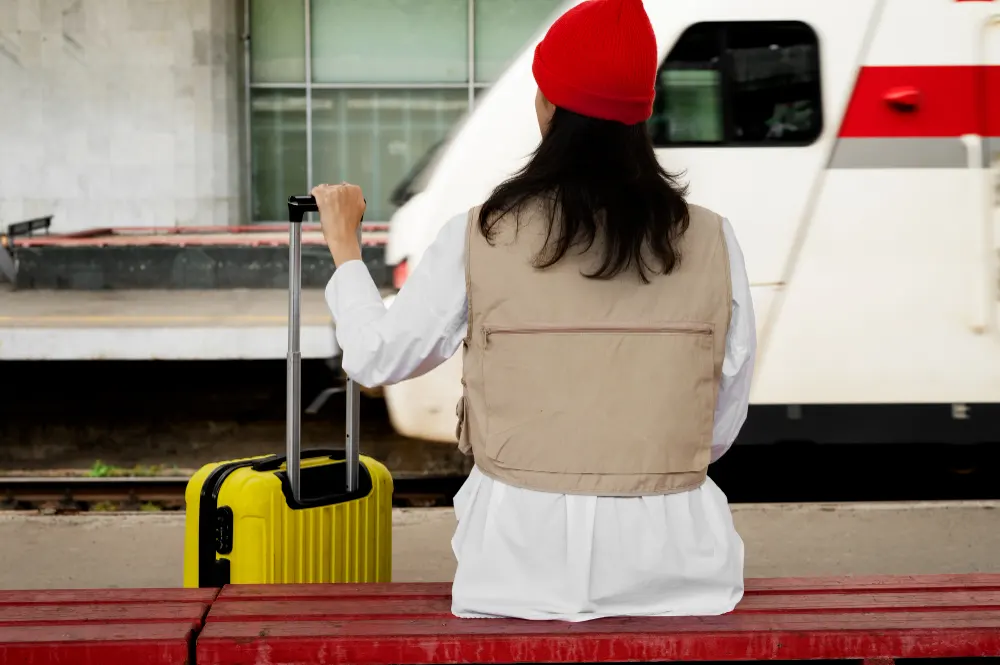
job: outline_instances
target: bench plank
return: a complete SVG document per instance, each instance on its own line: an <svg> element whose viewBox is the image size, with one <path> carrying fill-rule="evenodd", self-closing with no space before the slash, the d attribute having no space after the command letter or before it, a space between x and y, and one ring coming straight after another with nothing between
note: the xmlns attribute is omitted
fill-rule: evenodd
<svg viewBox="0 0 1000 665"><path fill-rule="evenodd" d="M451 597L451 583L379 583L377 584L332 584L232 585L224 587L218 597L220 601L248 599L253 600L293 600L323 598L418 598Z"/></svg>
<svg viewBox="0 0 1000 665"><path fill-rule="evenodd" d="M958 613L818 614L783 615L737 614L715 617L607 619L574 624L503 620L439 620L208 622L197 643L197 665L247 665L265 662L269 665L363 665L531 662L536 663L581 663L678 660L853 659L884 657L951 657L1000 656L1000 612L971 611Z"/></svg>
<svg viewBox="0 0 1000 665"><path fill-rule="evenodd" d="M941 574L926 575L818 577L808 578L797 577L781 578L754 578L746 580L746 591L754 593L808 593L858 591L881 592L933 590L937 591L952 590L985 589L1000 590L1000 574L991 573Z"/></svg>
<svg viewBox="0 0 1000 665"><path fill-rule="evenodd" d="M759 594L745 596L736 609L736 613L751 612L774 613L815 612L901 611L958 610L977 608L985 610L1000 610L1000 590L951 590L939 592L837 592L805 594Z"/></svg>
<svg viewBox="0 0 1000 665"><path fill-rule="evenodd" d="M212 607L210 621L266 621L278 618L290 620L370 620L394 618L452 619L450 597L424 598L409 598L391 597L386 599L264 600L220 600ZM757 612L762 613L827 612L832 610L848 612L881 611L918 611L975 608L1000 611L1000 591L951 591L942 593L920 592L912 593L858 594L768 595L746 596L736 609L735 613Z"/></svg>
<svg viewBox="0 0 1000 665"><path fill-rule="evenodd" d="M9 605L25 605L34 603L45 604L85 604L90 605L108 603L150 603L152 598L156 602L176 602L209 603L219 594L217 589L201 589L167 588L163 589L124 588L120 589L77 589L55 590L0 590L0 606Z"/></svg>
<svg viewBox="0 0 1000 665"><path fill-rule="evenodd" d="M58 626L30 626L0 627L0 663L16 665L189 665L189 653L194 634L193 626L178 622L159 624L144 624L137 633L135 626L94 623Z"/></svg>
<svg viewBox="0 0 1000 665"><path fill-rule="evenodd" d="M209 608L209 603L154 603L141 604L118 603L87 605L83 604L63 605L53 605L31 604L21 606L13 605L0 606L0 626L59 624L74 624L100 621L120 624L137 623L160 623L181 622L199 628Z"/></svg>
<svg viewBox="0 0 1000 665"><path fill-rule="evenodd" d="M967 610L942 612L840 613L821 614L817 613L777 615L755 614L734 614L700 617L636 617L599 619L582 622L536 621L509 619L458 619L415 621L406 617L384 620L299 621L294 619L276 618L266 621L208 621L202 632L202 638L212 638L220 635L271 638L308 635L321 636L371 636L376 637L442 635L518 635L533 636L551 634L566 636L668 634L714 632L768 631L773 630L817 631L826 629L859 631L894 630L910 628L945 631L953 629L982 628L1000 634L1000 611Z"/></svg>
<svg viewBox="0 0 1000 665"><path fill-rule="evenodd" d="M821 577L811 578L750 578L745 581L745 591L747 595L774 593L783 594L806 594L830 592L882 592L967 590L971 589L1000 590L1000 574L942 574L938 575ZM219 596L220 601L241 598L250 598L258 600L274 600L312 598L380 598L387 597L410 598L450 597L452 586L448 583L419 583L391 584L350 584L328 585L304 584L280 585L237 585L226 587Z"/></svg>
<svg viewBox="0 0 1000 665"><path fill-rule="evenodd" d="M327 665L364 665L528 662L543 663L582 663L679 660L864 659L889 664L893 658L1000 656L1000 575L939 575L925 576L747 580L745 597L733 613L716 617L618 618L575 623L508 620L462 620L450 616L450 584L229 586L222 591L212 608L197 645L198 665Z"/></svg>
<svg viewBox="0 0 1000 665"><path fill-rule="evenodd" d="M214 589L99 589L95 590L11 591L0 592L0 663L23 665L189 665L195 637L204 624L204 619L218 591Z"/></svg>

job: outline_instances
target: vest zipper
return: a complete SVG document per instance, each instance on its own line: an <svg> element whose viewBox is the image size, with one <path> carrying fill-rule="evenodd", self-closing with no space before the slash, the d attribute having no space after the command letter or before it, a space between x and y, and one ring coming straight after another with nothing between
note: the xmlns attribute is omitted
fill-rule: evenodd
<svg viewBox="0 0 1000 665"><path fill-rule="evenodd" d="M490 336L496 334L529 334L552 333L556 334L593 333L656 334L687 334L708 335L712 334L712 327L706 324L688 323L678 323L661 325L589 325L585 324L567 325L530 325L515 327L483 327L484 346L488 345Z"/></svg>

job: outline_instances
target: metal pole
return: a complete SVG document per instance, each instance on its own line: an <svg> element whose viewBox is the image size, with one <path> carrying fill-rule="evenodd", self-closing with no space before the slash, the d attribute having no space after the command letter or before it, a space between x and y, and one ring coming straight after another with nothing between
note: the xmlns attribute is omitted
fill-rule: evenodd
<svg viewBox="0 0 1000 665"><path fill-rule="evenodd" d="M301 265L301 223L290 223L289 255L289 302L287 400L286 461L286 466L293 497L297 502L301 500L300 471L301 441L301 365L300 339Z"/></svg>
<svg viewBox="0 0 1000 665"><path fill-rule="evenodd" d="M304 29L305 68L306 138L306 174L307 178L306 191L310 191L314 185L313 178L313 124L311 42L311 0L303 0L304 6L304 18L305 24Z"/></svg>
<svg viewBox="0 0 1000 665"><path fill-rule="evenodd" d="M251 32L251 21L250 0L243 0L243 10L244 76L244 150L243 156L244 164L244 191L245 219L248 224L253 222L253 180L252 117L252 85Z"/></svg>
<svg viewBox="0 0 1000 665"><path fill-rule="evenodd" d="M359 438L360 426L360 385L352 379L348 377L347 404L347 423L345 447L346 481L346 491L349 493L358 490L360 465L360 442ZM357 236L359 246L361 246L362 236L361 224L358 225Z"/></svg>
<svg viewBox="0 0 1000 665"><path fill-rule="evenodd" d="M468 40L467 59L468 75L467 104L468 102L467 112L471 112L475 102L475 13L476 9L475 4L475 0L467 0L467 24Z"/></svg>
<svg viewBox="0 0 1000 665"><path fill-rule="evenodd" d="M359 445L358 434L360 427L360 385L349 378L349 388L347 392L347 406L349 422L346 437L345 457L346 471L346 491L349 493L357 490L359 479Z"/></svg>

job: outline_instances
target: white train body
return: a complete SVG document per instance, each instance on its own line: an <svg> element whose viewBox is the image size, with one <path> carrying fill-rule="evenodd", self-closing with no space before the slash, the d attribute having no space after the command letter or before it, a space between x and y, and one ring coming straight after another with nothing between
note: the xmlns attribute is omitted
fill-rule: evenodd
<svg viewBox="0 0 1000 665"><path fill-rule="evenodd" d="M664 93L656 110L672 124L659 129L657 155L669 171L685 171L691 199L730 218L744 251L755 303L759 344L752 404L786 420L802 419L803 409L829 420L851 415L843 407L887 407L887 411L866 410L863 419L883 413L902 423L944 423L925 409L946 407L948 420L965 421L1000 404L1000 335L998 331L997 230L1000 214L1000 2L965 0L757 0L645 0L659 46ZM532 42L457 129L442 151L424 189L392 219L387 260L411 271L446 219L482 201L493 187L522 165L539 140L532 102L535 86L530 70ZM393 425L403 434L432 440L453 441L461 362L461 353L428 375L385 389ZM762 101L753 79L770 69L770 75L787 77L766 122L768 133L760 137ZM879 434L854 429L844 439L875 440ZM966 432L941 439L977 440L986 434ZM819 81L811 81L807 62L815 63ZM800 436L785 428L785 438Z"/></svg>

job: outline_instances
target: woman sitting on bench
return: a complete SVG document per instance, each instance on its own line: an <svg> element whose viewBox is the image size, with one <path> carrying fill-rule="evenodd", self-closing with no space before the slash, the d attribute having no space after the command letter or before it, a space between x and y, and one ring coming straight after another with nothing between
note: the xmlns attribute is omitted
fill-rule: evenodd
<svg viewBox="0 0 1000 665"><path fill-rule="evenodd" d="M559 17L535 51L536 109L542 140L528 165L494 190L485 203L447 222L388 310L362 261L356 233L365 206L361 190L353 185L321 185L313 190L337 270L326 290L346 373L366 387L389 384L427 373L463 348L463 396L458 408L460 449L474 456L475 468L454 501L458 524L452 543L457 562L452 611L459 617L513 617L578 621L615 615L713 615L731 611L743 594L743 543L735 530L725 494L706 476L707 467L729 449L745 419L756 345L754 315L743 257L728 220L685 200L685 190L658 163L644 122L651 116L657 61L655 37L641 0L588 0Z"/></svg>

